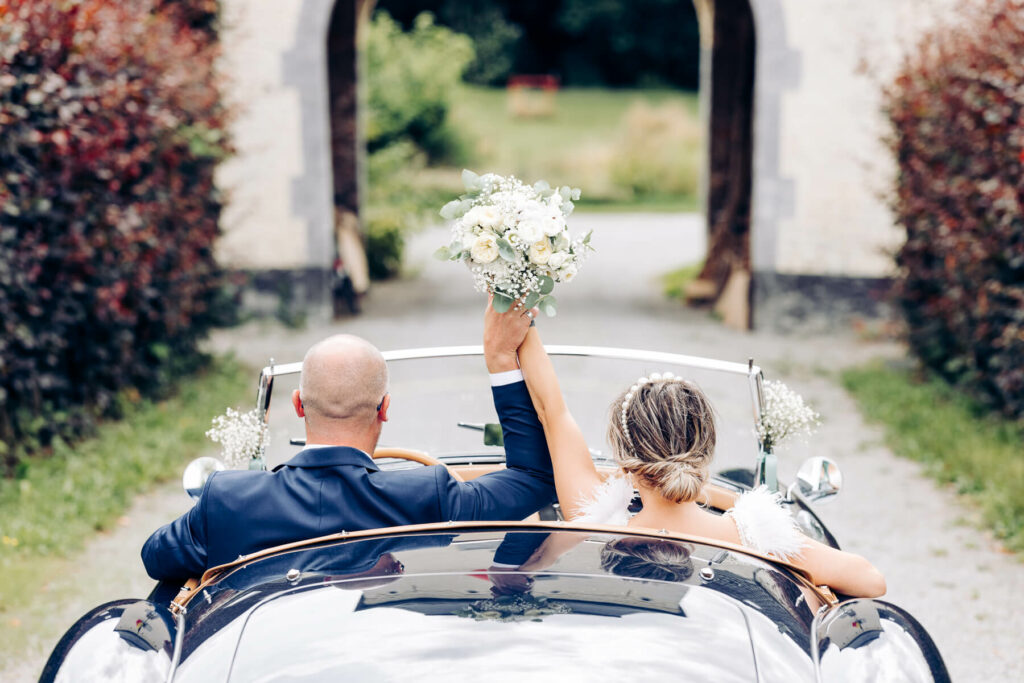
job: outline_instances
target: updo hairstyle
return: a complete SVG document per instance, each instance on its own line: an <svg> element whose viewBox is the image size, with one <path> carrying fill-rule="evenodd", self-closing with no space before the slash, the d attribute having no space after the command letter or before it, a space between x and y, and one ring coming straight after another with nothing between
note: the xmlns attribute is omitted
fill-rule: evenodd
<svg viewBox="0 0 1024 683"><path fill-rule="evenodd" d="M617 462L624 471L639 479L666 498L677 503L693 501L698 497L706 480L716 441L714 416L709 400L695 384L669 374L664 377L656 373L639 381L620 395L613 404L607 436Z"/></svg>

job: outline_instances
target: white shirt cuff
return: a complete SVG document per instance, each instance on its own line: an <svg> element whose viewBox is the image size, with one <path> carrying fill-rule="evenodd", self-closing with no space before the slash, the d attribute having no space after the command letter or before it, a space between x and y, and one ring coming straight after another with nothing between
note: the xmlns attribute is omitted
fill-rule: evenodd
<svg viewBox="0 0 1024 683"><path fill-rule="evenodd" d="M497 387L524 381L524 377L522 371L518 369L508 371L490 374L491 387Z"/></svg>

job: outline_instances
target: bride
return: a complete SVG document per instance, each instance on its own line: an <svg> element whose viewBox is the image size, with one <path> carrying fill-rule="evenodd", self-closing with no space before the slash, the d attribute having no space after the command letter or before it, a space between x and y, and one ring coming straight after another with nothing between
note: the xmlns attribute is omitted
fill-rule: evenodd
<svg viewBox="0 0 1024 683"><path fill-rule="evenodd" d="M885 577L863 557L827 546L801 534L790 516L764 487L742 494L733 508L721 516L708 511L700 505L715 446L715 426L711 406L702 391L695 385L671 374L647 376L620 394L612 404L608 435L620 472L605 479L597 472L583 435L564 402L558 379L535 326L531 326L518 351L519 363L551 452L558 499L567 520L614 524L680 532L743 545L757 551L787 561L807 571L813 581L850 596L875 597L885 594ZM631 520L626 507L635 486L644 506ZM488 316L499 315L488 306ZM523 313L512 311L505 315L516 316Z"/></svg>

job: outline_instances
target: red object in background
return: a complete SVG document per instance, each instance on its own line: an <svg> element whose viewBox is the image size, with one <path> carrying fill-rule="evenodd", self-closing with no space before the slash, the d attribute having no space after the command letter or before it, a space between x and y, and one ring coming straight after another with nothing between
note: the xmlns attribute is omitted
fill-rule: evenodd
<svg viewBox="0 0 1024 683"><path fill-rule="evenodd" d="M547 117L555 114L555 97L560 85L558 77L547 74L534 75L518 74L510 76L507 83L508 101L508 106L510 114L515 117Z"/></svg>
<svg viewBox="0 0 1024 683"><path fill-rule="evenodd" d="M560 86L560 81L558 77L550 74L531 75L521 74L517 74L509 77L507 84L507 89L522 88L529 88L547 91L557 91Z"/></svg>

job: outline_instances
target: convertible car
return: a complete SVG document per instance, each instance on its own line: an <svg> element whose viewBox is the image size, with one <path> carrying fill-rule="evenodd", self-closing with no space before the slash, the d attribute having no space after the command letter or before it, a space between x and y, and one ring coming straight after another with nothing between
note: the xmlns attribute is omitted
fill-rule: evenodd
<svg viewBox="0 0 1024 683"><path fill-rule="evenodd" d="M42 673L43 681L246 681L537 680L622 681L641 676L729 681L949 681L948 673L930 636L910 614L883 600L848 599L812 582L799 568L736 545L683 534L565 523L556 504L525 520L433 524L337 533L264 550L210 570L168 593L159 587L146 600L124 599L101 605L82 617L59 642ZM839 547L811 506L838 493L842 479L835 462L812 456L782 486L774 459L760 448L754 428L762 407L762 375L758 366L662 353L590 347L549 347L575 414L588 435L597 465L612 472L613 465L600 448L608 404L618 389L653 370L668 370L700 383L719 413L718 475L704 488L712 509L724 512L747 487L762 484L777 488L805 534ZM387 352L392 374L392 412L376 457L384 469L442 464L466 480L504 466L501 436L489 398L479 346ZM272 429L265 467L287 460L301 443L301 426L282 399L296 383L300 364L271 365L261 372L257 403ZM186 469L185 489L196 493L206 475L221 465L202 458Z"/></svg>

